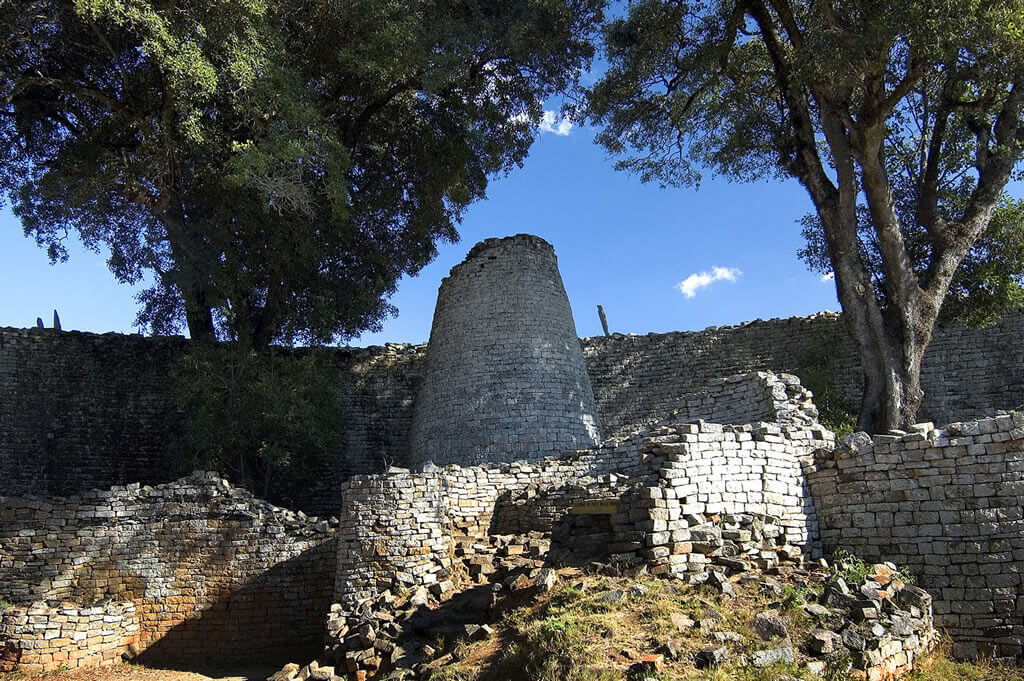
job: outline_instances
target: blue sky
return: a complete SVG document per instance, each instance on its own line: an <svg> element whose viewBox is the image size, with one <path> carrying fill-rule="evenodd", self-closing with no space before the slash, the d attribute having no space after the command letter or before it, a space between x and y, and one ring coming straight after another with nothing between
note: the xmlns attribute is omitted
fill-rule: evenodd
<svg viewBox="0 0 1024 681"><path fill-rule="evenodd" d="M459 244L441 244L438 257L416 277L404 279L392 301L400 311L379 333L362 335L353 345L427 341L439 282L478 240L524 232L542 236L554 245L580 336L601 334L596 305L603 304L613 332L638 333L691 330L761 318L808 314L825 309L839 310L833 283L807 270L795 255L802 242L797 219L812 208L805 191L793 181L743 184L707 177L699 190L663 189L614 170L604 151L593 144L592 130L559 128L557 119L541 134L523 168L492 182L487 199L472 206L464 216ZM0 326L32 326L38 316L49 326L53 308L58 309L64 329L134 332L135 290L116 283L105 265L105 255L74 248L69 262L50 266L44 251L23 236L18 220L5 209L0 215Z"/></svg>

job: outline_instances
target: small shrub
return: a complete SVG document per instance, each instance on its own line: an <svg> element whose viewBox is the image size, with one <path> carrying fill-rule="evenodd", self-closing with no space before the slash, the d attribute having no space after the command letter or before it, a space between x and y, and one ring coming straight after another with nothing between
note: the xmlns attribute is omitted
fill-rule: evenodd
<svg viewBox="0 0 1024 681"><path fill-rule="evenodd" d="M835 355L835 350L840 340L836 335L822 332L815 336L797 352L795 357L796 367L792 370L800 379L803 386L812 392L815 405L819 412L819 422L841 438L854 432L857 420L856 414L846 397L835 384L833 378Z"/></svg>

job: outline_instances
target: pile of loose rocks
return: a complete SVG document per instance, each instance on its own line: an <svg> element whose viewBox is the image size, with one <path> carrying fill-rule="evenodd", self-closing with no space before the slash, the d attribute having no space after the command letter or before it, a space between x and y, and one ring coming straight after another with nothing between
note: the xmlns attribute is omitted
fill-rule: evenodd
<svg viewBox="0 0 1024 681"><path fill-rule="evenodd" d="M486 539L468 536L457 538L454 543L455 567L438 575L438 580L427 587L406 588L399 583L383 585L380 595L362 602L353 610L344 610L340 604L333 605L328 618L329 643L319 659L303 667L291 663L269 678L273 681L331 681L342 677L359 681L378 677L398 679L427 676L438 668L456 660L457 653L440 651L437 640L478 640L490 637L493 631L489 625L496 605L503 596L521 593L525 596L552 589L557 579L556 570L544 566L551 539L547 533L530 532L524 535L494 535Z"/></svg>
<svg viewBox="0 0 1024 681"><path fill-rule="evenodd" d="M893 564L877 564L853 573L866 575L856 583L849 583L843 574L852 574L841 562L832 569L824 560L809 569L795 567L793 561L762 570L727 559L715 558L718 567L710 569L704 583L723 598L735 598L734 582L756 587L765 596L779 599L753 617L752 627L762 642L747 657L746 662L756 667L765 667L780 662L796 663L799 653L809 671L823 676L830 669L848 669L855 678L877 681L896 679L913 669L915 660L933 647L936 635L933 625L931 596L918 587L908 584ZM672 619L680 631L695 628L705 630L716 644L701 649L694 661L699 668L711 667L733 659L729 643L748 644L741 634L722 630L713 609L708 619L697 622L684 618ZM795 603L800 606L800 614L815 622L802 641L794 642L791 618L779 612ZM670 642L665 652L672 653Z"/></svg>
<svg viewBox="0 0 1024 681"><path fill-rule="evenodd" d="M696 518L691 529L694 551L706 556L705 571L676 577L674 581L702 585L725 603L737 597L737 588L755 589L770 600L765 610L756 613L751 623L757 642L725 628L725 617L713 609L700 621L673 614L672 621L681 634L706 638L710 644L690 659L699 669L735 661L759 667L800 661L812 673L823 674L839 666L868 681L889 681L912 669L916 658L931 648L936 635L932 625L931 596L909 583L891 563L874 565L809 562L796 550L781 544L785 534L774 518L752 514L725 514ZM321 658L303 667L290 663L268 681L323 681L428 678L440 668L459 661L459 641L479 641L493 636L491 625L506 609L527 603L537 595L555 588L557 581L582 577L579 569L550 567L550 535L533 531L524 535L456 538L453 548L453 567L431 585L406 588L399 584L383 585L380 594L347 611L335 604L328 619L329 643ZM593 562L588 571L620 576L643 575L647 567ZM667 640L658 654L645 657L641 664L658 666L665 658L681 660L683 645ZM627 591L611 591L608 598L621 594L625 600ZM630 589L646 589L638 582Z"/></svg>

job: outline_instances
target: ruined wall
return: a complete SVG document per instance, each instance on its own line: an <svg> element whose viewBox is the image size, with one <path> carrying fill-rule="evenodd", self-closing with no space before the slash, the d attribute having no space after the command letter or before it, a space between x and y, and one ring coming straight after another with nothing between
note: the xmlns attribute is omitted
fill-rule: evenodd
<svg viewBox="0 0 1024 681"><path fill-rule="evenodd" d="M855 434L834 452L822 452L807 474L817 508L822 540L826 549L845 548L870 560L881 557L909 568L922 587L933 593L936 625L949 633L955 642L954 653L964 658L981 655L1020 656L1024 651L1024 440L1024 413L959 423L937 431L924 424L912 433L874 436Z"/></svg>
<svg viewBox="0 0 1024 681"><path fill-rule="evenodd" d="M145 659L260 659L300 652L315 652L322 639L322 619L330 604L335 556L334 531L327 522L274 506L226 483L214 474L201 473L158 487L129 486L48 499L0 497L0 597L39 614L29 614L28 625L42 624L44 631L54 630L66 601L73 608L90 608L105 601L131 601L139 627L135 642ZM33 663L22 656L34 633L6 627L0 634L0 648L6 664Z"/></svg>
<svg viewBox="0 0 1024 681"><path fill-rule="evenodd" d="M0 495L60 495L130 483L160 484L179 476L169 451L181 423L171 395L169 372L172 361L188 348L186 339L64 332L47 329L0 329L0 481ZM275 501L319 515L336 515L336 485L348 474L383 470L385 457L406 450L425 347L390 344L384 347L327 350L334 360L342 410L338 417L345 425L341 451L316 474L314 487L283 482L274 494Z"/></svg>
<svg viewBox="0 0 1024 681"><path fill-rule="evenodd" d="M138 641L138 621L135 606L130 602L101 603L95 606L83 607L66 604L51 606L42 601L26 606L9 607L0 614L0 673L17 669L28 672L112 664L121 660L123 655L131 655Z"/></svg>
<svg viewBox="0 0 1024 681"><path fill-rule="evenodd" d="M614 548L619 561L628 562L643 558L654 574L700 573L708 566L707 554L721 544L722 535L699 519L723 514L757 516L775 528L772 536L780 538L779 549L811 554L818 551L818 520L800 463L818 448L831 448L835 437L823 428L776 424L736 426L700 422L660 426L645 439L640 454L655 475L633 496L627 497L619 514L629 513L620 520L624 532L623 541ZM725 539L749 541L751 537L738 534Z"/></svg>
<svg viewBox="0 0 1024 681"><path fill-rule="evenodd" d="M859 403L861 376L856 352L840 326L838 315L825 313L812 316L749 322L738 326L707 329L703 331L583 338L583 350L605 432L609 435L621 434L659 418L677 408L679 395L699 390L714 378L760 370L796 373L808 355L828 360L833 381L848 397L853 407ZM1024 403L1024 309L1009 312L998 324L986 329L938 329L923 361L922 384L925 395L919 418L940 423L984 415L989 408L1010 409Z"/></svg>
<svg viewBox="0 0 1024 681"><path fill-rule="evenodd" d="M722 380L683 403L695 411L682 411L643 433L542 461L435 467L417 473L396 467L384 475L356 476L342 484L335 599L346 606L395 587L427 587L452 577L451 550L458 538L537 532L568 538L564 526L576 503L598 499L615 503L605 528L611 541L607 548L620 563L649 561L652 566L670 565L676 573L701 568L703 555L692 550L689 531L695 517L726 512L771 516L789 544L811 552L817 534L813 507L804 490L799 459L835 441L826 430L796 422L813 418L804 392L795 378L756 373ZM776 415L792 423L725 427L708 423L682 424L701 412L746 418Z"/></svg>
<svg viewBox="0 0 1024 681"><path fill-rule="evenodd" d="M86 489L140 481L149 484L168 482L175 476L167 451L179 421L168 392L168 365L187 344L181 339L0 328L0 495L69 494ZM585 361L593 385L598 412L608 435L621 435L653 423L680 409L715 378L757 370L793 371L803 350L823 338L841 339L828 347L835 383L854 395L860 382L857 360L840 334L835 316L775 320L697 332L589 338L582 341ZM319 484L277 501L319 515L335 514L338 482L351 474L383 471L387 463L406 464L415 398L421 384L426 346L396 346L333 350L338 369L337 384L342 396L345 443L334 462L317 473ZM987 408L1013 408L1024 403L1024 311L1018 309L987 330L939 330L926 355L922 380L926 395L921 417L940 423L984 414Z"/></svg>
<svg viewBox="0 0 1024 681"><path fill-rule="evenodd" d="M466 464L539 458L594 445L601 439L601 430L568 299L563 286L552 245L535 236L519 235L502 239L489 239L476 245L442 282L436 304L421 391L418 395L410 441L410 461Z"/></svg>

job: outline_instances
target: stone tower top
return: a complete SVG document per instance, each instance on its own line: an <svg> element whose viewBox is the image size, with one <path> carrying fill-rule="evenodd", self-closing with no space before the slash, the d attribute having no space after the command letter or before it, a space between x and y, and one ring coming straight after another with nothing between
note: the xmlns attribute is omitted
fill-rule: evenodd
<svg viewBox="0 0 1024 681"><path fill-rule="evenodd" d="M538 459L572 449L588 447L600 440L600 429L590 380L585 368L581 348L552 245L537 236L524 234L479 242L441 283L428 347L424 376L417 401L411 437L412 462L473 464L488 461Z"/></svg>

